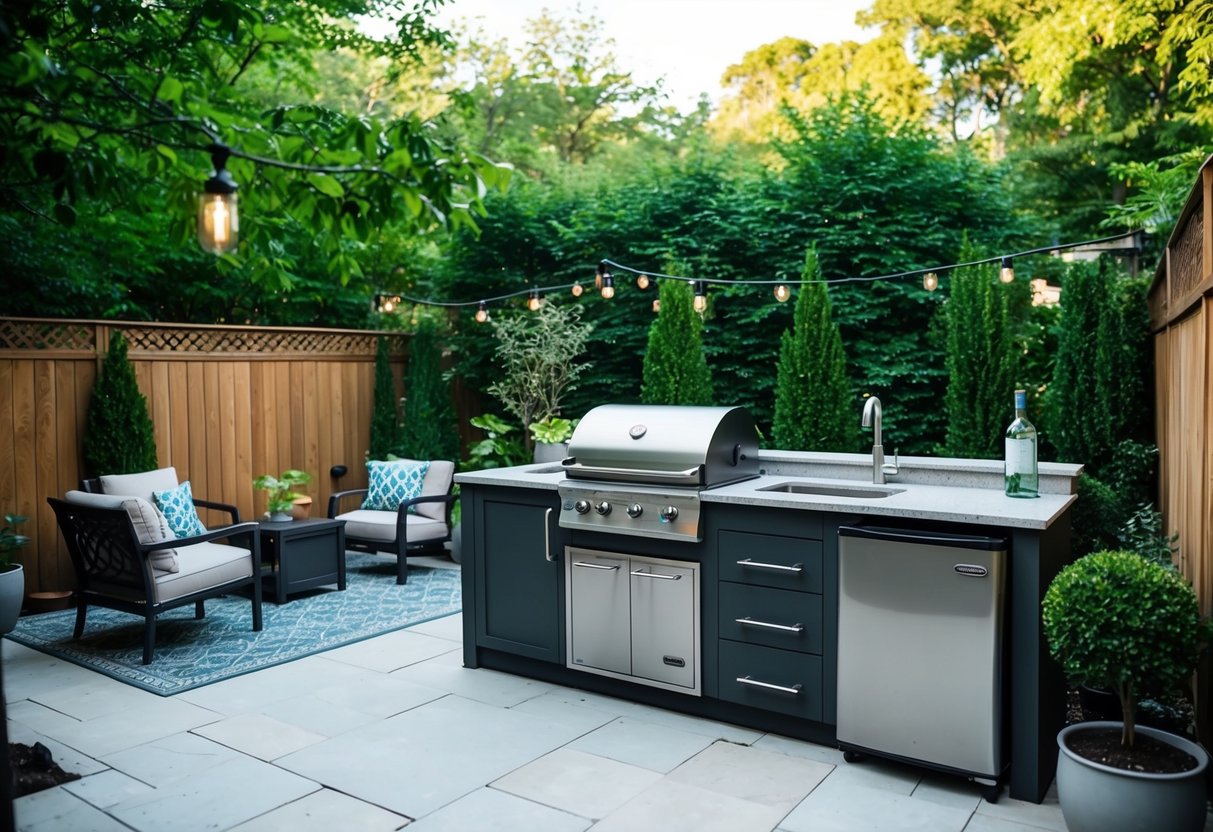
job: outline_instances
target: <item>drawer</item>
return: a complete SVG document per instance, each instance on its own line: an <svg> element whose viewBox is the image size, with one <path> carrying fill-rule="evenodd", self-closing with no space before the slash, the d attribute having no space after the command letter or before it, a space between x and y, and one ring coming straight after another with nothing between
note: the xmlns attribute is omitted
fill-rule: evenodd
<svg viewBox="0 0 1213 832"><path fill-rule="evenodd" d="M818 654L822 653L822 595L812 594L722 581L719 585L719 636L726 639Z"/></svg>
<svg viewBox="0 0 1213 832"><path fill-rule="evenodd" d="M822 662L819 656L756 645L719 640L719 699L817 721L822 720Z"/></svg>
<svg viewBox="0 0 1213 832"><path fill-rule="evenodd" d="M723 530L718 535L719 575L721 580L818 593L822 593L822 541L801 538Z"/></svg>

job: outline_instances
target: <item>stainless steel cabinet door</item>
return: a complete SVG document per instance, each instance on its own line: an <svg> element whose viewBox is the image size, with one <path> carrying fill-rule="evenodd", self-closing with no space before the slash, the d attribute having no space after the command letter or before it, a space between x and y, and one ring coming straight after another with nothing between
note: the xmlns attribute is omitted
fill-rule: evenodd
<svg viewBox="0 0 1213 832"><path fill-rule="evenodd" d="M689 688L697 688L697 659L699 652L699 617L696 613L698 594L695 569L632 558L630 571L632 616L631 649L632 675Z"/></svg>
<svg viewBox="0 0 1213 832"><path fill-rule="evenodd" d="M568 553L569 560L570 618L570 664L627 674L631 671L629 625L629 572L627 559L595 556L571 548Z"/></svg>

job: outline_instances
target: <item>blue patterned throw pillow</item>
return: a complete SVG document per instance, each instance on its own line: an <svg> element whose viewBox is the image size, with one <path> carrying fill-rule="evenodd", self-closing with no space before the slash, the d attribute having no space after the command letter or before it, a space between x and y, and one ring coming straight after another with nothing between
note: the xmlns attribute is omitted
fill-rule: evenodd
<svg viewBox="0 0 1213 832"><path fill-rule="evenodd" d="M167 520L169 527L178 538L189 537L206 533L205 528L198 517L193 500L190 482L187 480L174 489L161 491L153 491L153 500Z"/></svg>
<svg viewBox="0 0 1213 832"><path fill-rule="evenodd" d="M368 494L360 508L372 510L385 510L396 511L402 502L421 496L423 484L430 462L392 461L368 461Z"/></svg>

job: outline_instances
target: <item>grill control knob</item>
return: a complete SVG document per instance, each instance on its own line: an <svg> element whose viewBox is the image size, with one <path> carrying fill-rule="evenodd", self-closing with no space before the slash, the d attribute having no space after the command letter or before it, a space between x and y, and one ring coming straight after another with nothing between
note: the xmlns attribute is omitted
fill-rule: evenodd
<svg viewBox="0 0 1213 832"><path fill-rule="evenodd" d="M677 507L670 505L663 508L660 512L660 517L663 522L671 522L677 518L679 513Z"/></svg>
<svg viewBox="0 0 1213 832"><path fill-rule="evenodd" d="M628 506L626 510L629 517L634 519L640 517L643 512L643 507L638 503L633 503Z"/></svg>
<svg viewBox="0 0 1213 832"><path fill-rule="evenodd" d="M605 501L602 501L595 506L595 511L600 515L605 516L611 513L612 508L609 502Z"/></svg>
<svg viewBox="0 0 1213 832"><path fill-rule="evenodd" d="M574 508L578 514L586 514L590 511L591 505L589 501L584 499L576 501Z"/></svg>

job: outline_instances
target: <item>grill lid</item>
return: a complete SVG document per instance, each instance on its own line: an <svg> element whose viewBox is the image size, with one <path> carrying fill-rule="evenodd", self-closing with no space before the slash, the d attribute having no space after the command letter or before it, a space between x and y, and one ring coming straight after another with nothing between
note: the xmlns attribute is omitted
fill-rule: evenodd
<svg viewBox="0 0 1213 832"><path fill-rule="evenodd" d="M748 411L741 407L711 407L632 405L602 405L591 410L581 419L569 443L570 456L562 463L569 478L690 487L711 487L758 476L757 429Z"/></svg>

